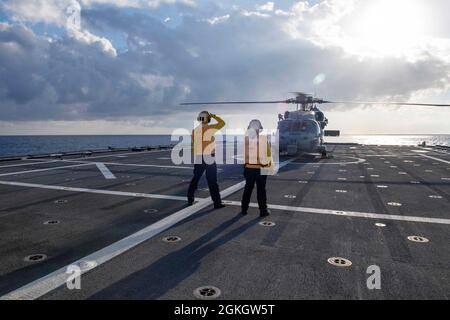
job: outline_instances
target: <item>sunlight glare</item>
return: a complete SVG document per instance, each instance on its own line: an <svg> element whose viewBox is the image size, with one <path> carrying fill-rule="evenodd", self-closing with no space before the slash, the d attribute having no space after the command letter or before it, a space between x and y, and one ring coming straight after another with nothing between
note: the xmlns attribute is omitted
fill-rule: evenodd
<svg viewBox="0 0 450 320"><path fill-rule="evenodd" d="M374 55L400 55L407 54L420 46L422 39L426 36L427 26L426 14L420 0L371 0L365 2L364 9L354 20L351 32L357 39L353 39L358 43L358 47L364 48L371 51Z"/></svg>

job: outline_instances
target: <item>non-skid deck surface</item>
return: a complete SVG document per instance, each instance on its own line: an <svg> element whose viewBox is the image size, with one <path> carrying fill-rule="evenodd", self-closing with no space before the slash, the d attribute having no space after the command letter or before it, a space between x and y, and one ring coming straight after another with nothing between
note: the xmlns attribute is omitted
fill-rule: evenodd
<svg viewBox="0 0 450 320"><path fill-rule="evenodd" d="M248 217L239 216L243 182L241 165L219 165L219 182L228 207L213 211L204 177L200 185L195 206L187 207L184 199L192 171L192 165L175 166L170 159L170 151L130 152L61 160L15 161L0 163L0 295L4 298L43 299L196 299L192 291L201 286L214 286L221 290L221 299L449 299L450 292L450 154L429 149L404 146L360 146L334 145L334 159L280 159L284 166L277 175L268 179L268 200L273 214L264 220L276 223L271 227L260 225L255 194ZM66 267L74 263L82 266L81 290L69 290L66 285ZM367 267L377 265L381 271L381 290L368 290L366 283L368 276ZM344 257L352 262L351 267L337 267L326 262L329 257ZM23 258L41 253L47 257L40 261L28 262ZM425 237L430 241L422 244L408 240L409 235ZM170 243L161 240L170 235L181 237L181 241ZM43 224L55 220L60 223Z"/></svg>

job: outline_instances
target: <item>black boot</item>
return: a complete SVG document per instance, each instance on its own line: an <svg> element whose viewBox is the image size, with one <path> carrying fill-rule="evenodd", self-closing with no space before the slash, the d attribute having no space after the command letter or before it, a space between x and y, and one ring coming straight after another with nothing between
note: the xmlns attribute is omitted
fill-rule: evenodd
<svg viewBox="0 0 450 320"><path fill-rule="evenodd" d="M248 209L246 209L242 208L240 214L244 216L248 214Z"/></svg>
<svg viewBox="0 0 450 320"><path fill-rule="evenodd" d="M222 202L219 202L214 204L214 208L217 209L224 208L225 206L226 205Z"/></svg>
<svg viewBox="0 0 450 320"><path fill-rule="evenodd" d="M271 213L269 209L263 209L261 210L260 211L260 217L266 217L270 215Z"/></svg>
<svg viewBox="0 0 450 320"><path fill-rule="evenodd" d="M188 197L188 205L191 206L192 206L194 202L194 198Z"/></svg>

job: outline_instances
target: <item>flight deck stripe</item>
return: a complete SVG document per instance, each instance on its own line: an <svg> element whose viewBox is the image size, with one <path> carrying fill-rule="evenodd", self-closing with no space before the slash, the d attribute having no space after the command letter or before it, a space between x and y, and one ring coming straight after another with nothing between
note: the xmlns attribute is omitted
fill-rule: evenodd
<svg viewBox="0 0 450 320"><path fill-rule="evenodd" d="M439 153L449 155L450 153L446 152L442 150L438 150L433 148L419 147L418 148L431 152Z"/></svg>
<svg viewBox="0 0 450 320"><path fill-rule="evenodd" d="M39 169L28 170L24 171L12 172L1 174L0 173L0 177L4 176L8 176L22 174L41 172L50 171L60 169L70 168L75 167L91 165L95 165L99 162L74 161L76 160L60 160L60 162L64 162L68 163L73 162L78 163L76 164L64 166L54 167ZM168 168L181 169L188 169L192 171L193 167L174 166L164 165L155 165L133 164L126 164L111 162L101 162L104 164L122 166L146 167Z"/></svg>
<svg viewBox="0 0 450 320"><path fill-rule="evenodd" d="M180 222L212 204L212 201L208 198L200 201L191 206L176 212L169 216L129 236L110 245L72 263L69 265L78 265L84 261L94 262L90 268L81 270L81 275L129 250ZM69 276L66 272L68 265L49 274L5 295L0 297L0 300L29 300L36 299L65 284ZM245 186L245 180L228 188L221 192L222 198L228 197ZM294 158L279 164L280 168L295 160Z"/></svg>
<svg viewBox="0 0 450 320"><path fill-rule="evenodd" d="M116 153L105 154L96 156L87 156L75 158L69 160L79 160L88 158L91 159L95 159L107 157L113 157L131 155L139 155L151 153L166 152L171 151L171 149L167 149L163 150L156 150L142 151L138 151L123 153L114 154Z"/></svg>
<svg viewBox="0 0 450 320"><path fill-rule="evenodd" d="M438 161L448 164L450 164L450 161L445 160L438 158L426 155L420 154L423 158L424 157Z"/></svg>
<svg viewBox="0 0 450 320"><path fill-rule="evenodd" d="M18 186L22 187L37 188L53 190L86 193L91 193L100 194L121 196L134 197L147 198L164 199L171 200L186 201L186 197L166 195L156 194L140 193L126 192L109 190L93 189L82 188L72 187L68 187L53 185L48 185L28 183L21 182L5 181L0 181L1 186L2 185Z"/></svg>
<svg viewBox="0 0 450 320"><path fill-rule="evenodd" d="M0 166L0 169L4 168L15 167L34 165L41 164L52 163L62 161L67 161L71 160L72 161L85 159L88 157L80 157L82 158L78 158L63 160L58 160L36 159L25 159L22 161L30 161L41 162L39 163L26 163L10 165ZM113 157L129 155L135 155L151 153L160 152L166 152L171 150L150 150L152 151L133 152L114 154L115 153L105 155L97 156L90 156L87 158L91 159L95 159L107 157Z"/></svg>
<svg viewBox="0 0 450 320"><path fill-rule="evenodd" d="M104 163L98 163L100 162L96 163L95 164L100 171L106 179L116 179L116 178L112 172L106 167Z"/></svg>
<svg viewBox="0 0 450 320"><path fill-rule="evenodd" d="M191 170L195 167L184 166L166 165L161 165L141 164L126 163L112 162L102 162L103 164L108 165L122 166L141 167L147 167L166 168L183 169L187 169ZM86 163L87 165L88 163L93 164L97 162L94 162L84 161L64 160L64 162Z"/></svg>
<svg viewBox="0 0 450 320"><path fill-rule="evenodd" d="M394 215L382 214L370 213L347 211L337 210L321 209L315 208L299 207L280 205L273 205L269 204L268 207L269 209L278 210L298 212L318 214L333 215L348 217L366 218L370 219L391 220L410 222L432 223L439 224L446 224L450 225L450 219L432 218L421 217L413 216L406 216ZM226 201L226 204L237 206L241 206L241 203L236 201ZM250 207L258 207L258 203L250 203Z"/></svg>
<svg viewBox="0 0 450 320"><path fill-rule="evenodd" d="M94 163L83 163L79 164L76 164L72 165L55 167L39 169L30 170L6 173L2 174L0 174L0 177L7 176L23 174L31 173L42 172L60 169L64 169L76 167L91 165L96 164Z"/></svg>
<svg viewBox="0 0 450 320"><path fill-rule="evenodd" d="M28 163L23 163L10 165L0 166L0 169L13 167L28 166L34 166L38 164L54 163L58 160L49 160L51 161L46 161L36 162L36 161ZM32 159L28 159L25 161L33 161Z"/></svg>

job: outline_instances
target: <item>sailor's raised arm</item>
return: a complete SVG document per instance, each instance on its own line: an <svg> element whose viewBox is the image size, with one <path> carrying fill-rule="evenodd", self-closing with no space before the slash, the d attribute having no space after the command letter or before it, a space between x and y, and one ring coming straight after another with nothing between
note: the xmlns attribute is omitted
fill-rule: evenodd
<svg viewBox="0 0 450 320"><path fill-rule="evenodd" d="M216 120L217 122L216 124L210 125L214 128L218 130L219 130L225 126L225 124L224 120L215 114L210 114L212 118Z"/></svg>

